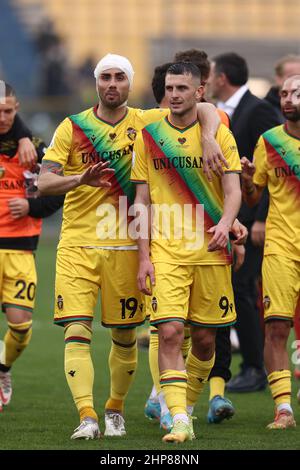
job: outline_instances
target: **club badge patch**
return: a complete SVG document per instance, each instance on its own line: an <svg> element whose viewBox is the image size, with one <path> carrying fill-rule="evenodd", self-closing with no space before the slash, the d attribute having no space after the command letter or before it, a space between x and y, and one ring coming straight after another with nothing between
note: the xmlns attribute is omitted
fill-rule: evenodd
<svg viewBox="0 0 300 470"><path fill-rule="evenodd" d="M153 297L151 303L152 310L155 312L157 311L158 303L156 297Z"/></svg>
<svg viewBox="0 0 300 470"><path fill-rule="evenodd" d="M63 297L60 295L58 295L57 300L57 306L59 310L62 310L63 308Z"/></svg>
<svg viewBox="0 0 300 470"><path fill-rule="evenodd" d="M130 129L129 127L126 132L127 136L131 139L130 140L134 141L136 137L137 133L135 129L130 127Z"/></svg>
<svg viewBox="0 0 300 470"><path fill-rule="evenodd" d="M269 309L271 301L270 302L270 298L267 294L265 297L264 295L263 302L264 308L265 310Z"/></svg>

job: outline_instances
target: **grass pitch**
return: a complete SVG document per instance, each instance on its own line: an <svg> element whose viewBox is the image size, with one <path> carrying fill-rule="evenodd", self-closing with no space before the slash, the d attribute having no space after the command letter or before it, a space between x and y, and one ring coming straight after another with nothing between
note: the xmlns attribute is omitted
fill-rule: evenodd
<svg viewBox="0 0 300 470"><path fill-rule="evenodd" d="M138 371L126 404L126 423L127 435L122 438L104 438L99 441L71 441L70 436L74 428L78 426L78 417L67 386L63 370L63 329L52 324L55 253L55 246L42 239L37 254L37 264L39 279L37 295L37 303L34 315L33 338L29 347L13 367L13 398L11 404L0 415L0 450L46 450L50 449L73 450L172 450L175 446L163 444L161 438L163 434L157 423L151 423L144 417L143 408L152 385L148 364L147 351L140 351ZM197 440L181 445L175 449L200 450L255 449L259 450L288 449L300 449L300 428L283 431L269 431L264 428L273 419L273 404L269 390L263 392L248 394L228 394L236 409L234 418L219 425L207 425L206 420L208 401L208 390L206 389L195 411L197 418L194 426ZM95 381L94 388L95 406L100 418L100 429L104 432L103 413L104 405L109 393L109 375L107 363L110 343L108 331L99 326L99 311L95 322L92 348L95 371ZM299 384L293 382L293 402L296 420L300 421L300 411L295 398ZM237 371L239 357L235 355L233 361L233 371ZM1 337L6 327L2 318L1 325Z"/></svg>

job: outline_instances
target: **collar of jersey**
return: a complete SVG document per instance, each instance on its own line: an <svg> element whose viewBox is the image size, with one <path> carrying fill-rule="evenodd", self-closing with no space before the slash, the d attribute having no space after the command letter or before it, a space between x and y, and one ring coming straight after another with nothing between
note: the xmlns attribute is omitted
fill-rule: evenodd
<svg viewBox="0 0 300 470"><path fill-rule="evenodd" d="M126 112L124 116L116 122L114 123L112 123L101 118L97 115L97 111L98 105L95 105L94 109L93 107L93 113L95 118L101 122L105 123L106 124L112 126L110 127L114 127L116 126L125 119L128 113L128 108L126 108Z"/></svg>
<svg viewBox="0 0 300 470"><path fill-rule="evenodd" d="M286 134L293 138L297 140L300 140L300 138L290 133L287 127L287 123L286 122L283 126L283 128Z"/></svg>
<svg viewBox="0 0 300 470"><path fill-rule="evenodd" d="M182 133L186 131L192 127L196 124L198 123L198 121L197 119L189 125L188 126L183 128L179 127L176 126L172 124L168 118L168 116L167 116L164 118L167 124L171 127Z"/></svg>

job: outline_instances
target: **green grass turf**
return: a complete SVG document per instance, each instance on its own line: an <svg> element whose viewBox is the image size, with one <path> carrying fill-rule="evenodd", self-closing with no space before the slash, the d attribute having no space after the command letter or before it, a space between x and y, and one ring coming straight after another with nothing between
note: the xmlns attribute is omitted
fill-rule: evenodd
<svg viewBox="0 0 300 470"><path fill-rule="evenodd" d="M53 289L54 280L55 246L42 240L37 255L37 263L39 278L32 342L24 354L13 367L13 398L11 404L0 415L0 449L56 449L131 450L135 449L156 450L175 449L172 445L167 446L161 442L162 433L157 423L150 422L144 417L143 408L147 397L151 389L151 381L147 358L147 351L140 351L138 372L126 404L126 422L127 436L122 438L105 438L99 441L71 441L70 436L73 430L78 424L78 416L66 384L63 369L63 329L52 324ZM283 431L269 431L264 428L273 417L273 405L269 390L260 393L227 395L232 399L236 409L236 414L232 420L224 422L220 425L206 425L208 394L207 388L194 413L198 417L194 427L198 439L175 448L192 450L213 449L300 449L300 428ZM104 404L109 392L109 379L107 362L109 349L109 332L95 323L93 342L93 354L95 370L95 379L94 392L96 409L100 417L100 427L104 432L103 419ZM300 411L295 399L297 384L293 382L293 401L296 419L300 422ZM233 371L237 371L239 356L233 355ZM3 319L1 323L2 335L6 327Z"/></svg>

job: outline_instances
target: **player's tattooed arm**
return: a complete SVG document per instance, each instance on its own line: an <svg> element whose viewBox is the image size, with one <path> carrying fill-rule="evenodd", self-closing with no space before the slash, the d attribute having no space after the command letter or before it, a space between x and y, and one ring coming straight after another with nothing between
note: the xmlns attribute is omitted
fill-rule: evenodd
<svg viewBox="0 0 300 470"><path fill-rule="evenodd" d="M38 181L38 188L42 195L62 195L82 185L88 185L94 187L109 188L113 185L109 180L114 173L114 169L109 168L110 161L101 161L94 165L90 166L82 173L77 175L63 176L63 168L62 166L51 161L43 160L44 168L43 165Z"/></svg>
<svg viewBox="0 0 300 470"><path fill-rule="evenodd" d="M51 161L52 160L43 159L40 174L38 180L38 188L40 191L41 195L47 196L48 195L60 195L65 194L79 185L79 175L69 176L64 176L63 166L59 163Z"/></svg>
<svg viewBox="0 0 300 470"><path fill-rule="evenodd" d="M63 166L59 163L49 160L43 160L42 163L40 173L41 174L50 172L60 176L63 176Z"/></svg>

